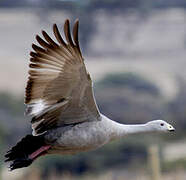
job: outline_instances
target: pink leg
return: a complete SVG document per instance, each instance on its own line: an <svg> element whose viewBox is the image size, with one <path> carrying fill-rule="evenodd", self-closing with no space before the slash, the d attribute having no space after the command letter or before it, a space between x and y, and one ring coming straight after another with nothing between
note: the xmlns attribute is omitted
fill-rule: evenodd
<svg viewBox="0 0 186 180"><path fill-rule="evenodd" d="M50 149L51 146L49 145L45 146L43 146L31 154L30 153L29 158L33 160L44 153L46 151L49 149Z"/></svg>

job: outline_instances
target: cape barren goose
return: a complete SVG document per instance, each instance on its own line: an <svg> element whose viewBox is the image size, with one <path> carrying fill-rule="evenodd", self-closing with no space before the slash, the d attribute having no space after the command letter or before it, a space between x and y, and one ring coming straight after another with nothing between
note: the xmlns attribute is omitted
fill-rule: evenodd
<svg viewBox="0 0 186 180"><path fill-rule="evenodd" d="M34 44L32 46L34 51L30 53L30 65L29 76L26 91L25 104L27 105L26 114L32 116L31 122L33 131L33 135L28 135L25 137L7 152L5 161L10 161L10 170L29 166L34 160L43 155L52 154L74 154L85 151L95 149L111 141L125 136L128 134L152 132L163 132L174 131L174 127L162 120L157 120L149 122L145 124L133 125L128 125L120 124L108 118L99 112L98 108L95 101L92 88L92 82L89 73L87 72L81 52L78 39L78 20L76 20L73 29L73 38L72 40L70 29L69 20L66 20L64 26L65 41L60 34L56 24L53 25L53 30L57 43L53 41L45 31L42 31L43 39L37 35L36 38L41 47Z"/></svg>

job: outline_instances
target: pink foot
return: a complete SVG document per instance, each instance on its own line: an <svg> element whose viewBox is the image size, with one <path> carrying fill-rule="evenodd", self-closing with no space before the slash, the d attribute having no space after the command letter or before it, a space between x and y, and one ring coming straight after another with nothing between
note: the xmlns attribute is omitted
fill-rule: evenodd
<svg viewBox="0 0 186 180"><path fill-rule="evenodd" d="M31 154L30 153L29 158L33 160L40 156L46 151L49 149L50 149L51 146L49 145L45 146L43 146Z"/></svg>

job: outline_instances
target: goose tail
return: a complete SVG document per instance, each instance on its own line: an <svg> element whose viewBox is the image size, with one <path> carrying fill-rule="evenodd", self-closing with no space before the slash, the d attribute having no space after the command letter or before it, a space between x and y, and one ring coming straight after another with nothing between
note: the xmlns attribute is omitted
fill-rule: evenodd
<svg viewBox="0 0 186 180"><path fill-rule="evenodd" d="M5 162L10 162L9 170L11 171L15 169L26 167L30 166L35 159L42 155L46 154L48 149L50 149L51 146L45 144L44 138L43 136L39 136L27 135L13 147L5 154Z"/></svg>

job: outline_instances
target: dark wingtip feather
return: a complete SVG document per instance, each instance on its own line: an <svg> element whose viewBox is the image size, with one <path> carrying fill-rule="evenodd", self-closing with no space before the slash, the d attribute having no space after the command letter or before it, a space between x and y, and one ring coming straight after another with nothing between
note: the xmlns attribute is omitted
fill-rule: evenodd
<svg viewBox="0 0 186 180"><path fill-rule="evenodd" d="M73 31L73 38L76 46L81 56L81 52L79 44L79 39L78 35L79 31L79 19L76 19L74 24Z"/></svg>
<svg viewBox="0 0 186 180"><path fill-rule="evenodd" d="M36 39L41 46L47 49L51 49L53 47L51 45L46 42L38 35L36 35Z"/></svg>
<svg viewBox="0 0 186 180"><path fill-rule="evenodd" d="M64 46L66 47L66 44L60 34L58 28L56 24L53 24L53 31L54 35L59 43Z"/></svg>
<svg viewBox="0 0 186 180"><path fill-rule="evenodd" d="M56 48L58 47L58 44L55 43L46 32L46 31L43 30L42 33L46 41L51 45Z"/></svg>
<svg viewBox="0 0 186 180"><path fill-rule="evenodd" d="M32 48L35 49L33 50L37 52L41 52L45 53L45 50L42 48L38 46L33 43L32 46Z"/></svg>
<svg viewBox="0 0 186 180"><path fill-rule="evenodd" d="M67 42L73 47L75 46L72 40L72 39L70 31L70 23L69 19L67 19L64 24L64 31Z"/></svg>

